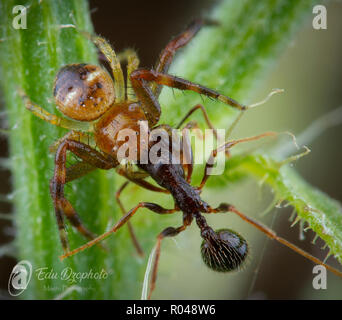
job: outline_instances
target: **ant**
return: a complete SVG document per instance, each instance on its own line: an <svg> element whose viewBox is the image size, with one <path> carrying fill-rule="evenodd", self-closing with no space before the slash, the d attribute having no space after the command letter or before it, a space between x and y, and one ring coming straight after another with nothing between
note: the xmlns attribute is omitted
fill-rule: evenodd
<svg viewBox="0 0 342 320"><path fill-rule="evenodd" d="M167 237L173 237L182 232L195 220L199 228L202 239L201 252L204 263L214 271L225 272L240 269L248 254L248 245L245 239L236 232L229 229L213 230L207 223L203 214L210 214L232 212L270 237L317 264L321 264L337 275L342 276L342 272L331 267L279 236L272 230L242 213L233 205L222 203L215 209L201 199L200 194L208 179L215 159L219 152L225 152L228 157L230 148L240 143L258 139L276 134L270 132L247 138L229 141L213 150L205 166L205 171L200 185L196 188L190 184L194 163L153 163L149 161L143 163L138 156L136 163L138 170L133 170L131 165L120 165L117 152L124 142L117 139L120 130L130 129L140 136L140 121L147 121L149 131L156 128L164 129L169 134L165 139L171 139L172 128L166 124L158 125L161 113L161 107L158 101L162 86L193 91L243 111L265 102L272 93L262 102L247 106L213 90L167 73L176 52L187 44L199 31L203 25L216 24L207 20L199 19L192 22L185 31L169 42L161 54L154 70L139 68L139 58L133 50L127 50L117 56L112 48L103 38L84 33L98 48L104 54L110 65L112 77L102 67L86 64L73 64L62 67L57 74L54 85L54 96L57 107L67 118L55 116L33 103L24 95L26 108L45 121L58 126L71 130L53 145L55 152L55 171L50 183L50 191L54 206L63 252L61 259L69 257L100 242L127 223L134 244L138 253L143 253L129 220L141 208L146 208L158 214L172 214L179 211L183 212L183 224L178 227L167 227L157 237L148 299L155 288L162 240ZM84 226L78 214L64 195L64 185L91 172L97 168L107 170L115 168L117 172L128 180L117 191L116 198L124 215L110 230L99 236L95 235ZM148 190L171 194L175 203L174 208L168 209L154 203L142 202L127 212L120 201L120 195L130 181ZM83 235L91 241L70 252L64 222L64 216ZM188 112L177 127L181 127L191 114L197 110L201 110L207 125L215 132L204 107L198 104ZM80 161L66 168L67 150L76 155ZM127 84L125 85L123 73L121 66L122 61L127 61ZM192 150L190 144L185 150L183 156L188 159L192 159ZM151 177L158 185L158 187L146 181L146 177ZM89 139L93 139L99 151L89 145ZM149 151L155 145L156 141L147 141Z"/></svg>

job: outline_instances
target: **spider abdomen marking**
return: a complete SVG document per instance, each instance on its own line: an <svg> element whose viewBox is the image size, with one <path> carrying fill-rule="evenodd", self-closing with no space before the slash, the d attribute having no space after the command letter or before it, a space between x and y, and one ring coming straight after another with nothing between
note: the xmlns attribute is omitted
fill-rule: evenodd
<svg viewBox="0 0 342 320"><path fill-rule="evenodd" d="M95 65L79 64L71 64L61 68L56 77L54 88L54 95L56 104L61 112L70 118L80 121L90 121L98 119L103 114L104 114L113 103L115 99L115 93L113 83L113 81L108 73L103 69Z"/></svg>

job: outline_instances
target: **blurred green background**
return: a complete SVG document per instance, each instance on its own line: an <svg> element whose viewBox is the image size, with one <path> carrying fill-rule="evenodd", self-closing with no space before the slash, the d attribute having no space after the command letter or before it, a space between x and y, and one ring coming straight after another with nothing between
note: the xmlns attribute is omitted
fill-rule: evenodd
<svg viewBox="0 0 342 320"><path fill-rule="evenodd" d="M208 222L216 228L229 227L239 232L249 241L252 254L245 270L231 274L217 274L206 268L201 260L199 249L201 241L198 230L195 224L177 238L166 240L163 244L159 276L154 298L165 299L183 298L208 299L342 299L342 280L328 272L328 290L314 290L312 286L312 263L278 244L268 240L263 234L233 216L225 215L208 216ZM270 130L281 131L290 131L297 135L315 120L342 105L342 69L341 60L342 2L330 2L326 5L328 13L328 30L313 30L312 25L312 14L281 55L255 87L252 95L253 101L257 101L273 88L285 88L285 94L275 97L266 105L247 113L234 133L234 137L243 137ZM138 50L142 66L151 67L162 48L170 38L179 32L194 18L208 11L215 1L194 0L170 2L166 5L156 1L131 1L117 6L114 1L90 1L95 31L108 39L118 52L129 46ZM291 228L289 220L292 208L276 208L264 218L259 216L272 200L272 195L266 187L260 188L257 181L250 180L221 190L206 190L203 194L204 200L208 200L213 206L223 201L232 202L242 211L270 225L282 236L322 259L328 252L319 248L324 244L318 239L315 246L310 243L315 236L311 231L305 233L305 240L299 241L299 226ZM342 126L336 126L323 133L310 146L312 153L295 163L297 169L307 181L336 199L342 201L342 188L340 188L342 155L340 149L342 134ZM0 282L4 298L6 295L8 276L16 260L6 256L0 256ZM11 240L11 227L8 221L0 220L1 235L1 244ZM10 192L10 174L1 170L1 194ZM7 151L6 138L1 138L1 157L6 157ZM10 205L2 204L1 211L11 211ZM329 264L340 267L332 257L328 259ZM149 216L145 219L158 219L159 216Z"/></svg>

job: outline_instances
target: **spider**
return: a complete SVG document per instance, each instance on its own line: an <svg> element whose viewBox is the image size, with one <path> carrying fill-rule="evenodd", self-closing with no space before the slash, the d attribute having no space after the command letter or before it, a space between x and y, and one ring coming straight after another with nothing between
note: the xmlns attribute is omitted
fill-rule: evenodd
<svg viewBox="0 0 342 320"><path fill-rule="evenodd" d="M121 130L130 129L137 135L141 134L140 121L147 122L149 131L159 127L167 132L166 140L171 140L172 127L166 124L158 125L161 113L161 107L158 101L162 86L193 91L224 103L239 110L244 111L259 104L246 106L214 90L167 73L176 51L186 45L199 31L203 25L213 23L203 19L196 19L186 30L169 42L161 53L154 70L139 68L139 58L133 50L127 50L117 56L112 48L103 38L83 33L93 42L109 61L112 77L100 66L85 64L73 64L62 67L56 77L54 87L54 98L59 109L67 118L57 116L49 113L24 96L26 108L45 121L70 130L67 134L53 145L52 149L56 151L54 175L50 183L50 191L54 206L63 252L62 259L72 256L80 251L99 243L105 238L127 224L134 244L138 253L143 253L129 220L141 208L146 208L158 214L172 214L179 211L183 212L183 224L178 227L168 227L158 235L148 297L150 298L155 287L162 240L166 237L173 237L182 232L195 220L199 228L203 241L201 247L202 258L207 266L213 270L221 272L227 272L241 268L248 254L248 245L245 239L233 230L227 229L213 230L207 223L202 213L209 214L224 212L232 212L270 237L316 263L321 264L336 274L342 276L341 272L327 265L279 236L272 230L242 213L231 204L222 203L215 209L201 199L200 194L207 181L215 158L219 152L225 152L228 157L230 148L240 143L254 140L276 134L272 132L237 140L230 140L213 150L206 164L202 181L198 187L191 186L191 177L193 169L191 145L183 149L183 157L191 161L177 164L170 162L142 162L139 153L136 164L139 170L133 170L131 165L123 165L118 159L118 151L124 142L117 138ZM85 227L76 211L64 195L64 185L96 169L109 170L115 168L118 174L124 176L127 180L116 193L116 198L124 216L108 231L99 236L95 235ZM168 209L154 203L142 202L126 212L120 200L120 195L130 181L150 191L168 193L173 197L175 204L174 208ZM70 251L64 222L64 216L83 235L91 241L76 249ZM205 107L199 104L189 110L176 128L181 128L193 112L200 110L209 128L216 132L208 117ZM68 151L76 155L81 160L67 168L66 157ZM122 60L127 62L127 84L125 85L121 64ZM95 149L88 143L89 134L100 151ZM147 147L150 151L157 141L147 141ZM159 186L153 185L144 179L151 177ZM184 126L188 128L194 124L190 122ZM168 156L171 161L172 151Z"/></svg>

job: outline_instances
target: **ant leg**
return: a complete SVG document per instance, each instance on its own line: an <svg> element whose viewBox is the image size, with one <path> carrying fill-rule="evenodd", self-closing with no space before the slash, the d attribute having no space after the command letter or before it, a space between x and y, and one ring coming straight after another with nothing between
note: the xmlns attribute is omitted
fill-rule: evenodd
<svg viewBox="0 0 342 320"><path fill-rule="evenodd" d="M214 160L216 156L217 156L219 152L225 151L226 155L229 155L229 149L239 143L243 142L247 142L260 139L261 138L269 136L274 136L278 134L274 132L265 132L265 133L258 135L241 139L236 140L232 140L227 142L211 152L211 154L206 163L202 180L198 188L196 189L200 190L203 188L208 179L210 175L211 169L214 165Z"/></svg>
<svg viewBox="0 0 342 320"><path fill-rule="evenodd" d="M90 123L75 121L70 119L62 118L50 113L38 105L33 103L24 93L20 92L20 94L23 99L25 103L25 107L30 111L36 116L45 121L50 123L50 124L71 130L86 131L93 131L93 125Z"/></svg>
<svg viewBox="0 0 342 320"><path fill-rule="evenodd" d="M93 246L93 245L97 244L115 232L120 228L136 213L139 208L146 208L156 213L161 214L172 214L180 209L176 207L173 209L166 209L157 204L146 202L140 202L139 204L125 214L110 230L104 233L96 238L81 246L80 247L66 253L59 258L62 260L76 254L81 251Z"/></svg>
<svg viewBox="0 0 342 320"><path fill-rule="evenodd" d="M87 174L97 168L84 161L80 161L72 165L66 169L66 183L70 182ZM118 173L138 185L144 188L149 190L158 192L169 193L166 189L159 188L140 178L133 179L133 174L127 175L123 174L124 169L120 172L117 170ZM136 248L137 252L140 256L143 256L143 251L135 235L133 227L129 221L127 223L129 231L133 244ZM120 187L116 193L116 200L123 214L127 213L126 212L120 199L121 192L128 186L129 180ZM138 178L142 175L138 174Z"/></svg>
<svg viewBox="0 0 342 320"><path fill-rule="evenodd" d="M183 118L177 126L176 129L179 129L182 125L195 111L200 109L202 112L202 114L208 127L213 130L215 136L217 139L217 133L216 129L211 122L208 116L207 112L205 108L202 104L198 104L189 110L189 111Z"/></svg>
<svg viewBox="0 0 342 320"><path fill-rule="evenodd" d="M201 19L197 19L190 24L187 29L170 41L167 45L163 50L160 55L156 65L156 72L167 73L177 50L183 47L189 43L195 36L199 31L204 24L210 25L215 23L205 20ZM152 91L157 98L159 97L161 90L161 86L156 84L151 84Z"/></svg>
<svg viewBox="0 0 342 320"><path fill-rule="evenodd" d="M58 147L55 158L55 168L54 175L50 183L50 193L53 200L62 246L65 253L68 252L68 244L63 220L63 216L66 216L73 226L82 234L89 239L95 238L94 234L85 228L81 221L79 216L70 203L64 196L64 186L67 181L66 156L68 150L72 152L83 160L95 167L103 169L109 169L114 167L115 165L111 158L105 156L83 143L66 139Z"/></svg>
<svg viewBox="0 0 342 320"><path fill-rule="evenodd" d="M218 141L217 130L213 125L210 120L206 110L204 106L202 104L198 104L189 110L189 111L180 122L176 128L179 129L181 126L195 111L200 109L207 125L213 132L214 138L215 136L216 141ZM197 123L191 123L191 122L187 124L185 128L189 128L198 127ZM226 155L229 156L228 151L226 151Z"/></svg>
<svg viewBox="0 0 342 320"><path fill-rule="evenodd" d="M126 188L130 181L145 189L156 192L169 193L169 191L165 189L155 186L147 181L143 180L142 175L147 176L145 172L136 171L132 171L129 166L127 169L126 167L118 166L116 170L118 174L124 176L128 181L124 182L116 193L116 200L123 214L127 212L124 207L120 199L120 196L123 190ZM143 251L135 235L133 227L129 221L127 221L127 224L132 241L139 255L143 257Z"/></svg>
<svg viewBox="0 0 342 320"><path fill-rule="evenodd" d="M128 222L127 220L127 225L129 232L131 238L134 246L136 249L137 253L141 256L145 255L144 254L143 249L142 249L136 236L132 225L129 220ZM116 198L116 200L121 210L123 215L127 212L126 211L120 199L120 196L122 192L127 186L129 183L129 181L125 181L117 191L115 196Z"/></svg>
<svg viewBox="0 0 342 320"><path fill-rule="evenodd" d="M80 32L87 38L92 41L105 56L109 63L113 74L114 80L114 86L116 97L114 102L123 102L125 99L125 86L123 72L119 60L110 44L104 39L102 37L96 36L84 31Z"/></svg>
<svg viewBox="0 0 342 320"><path fill-rule="evenodd" d="M189 184L191 183L191 179L193 171L193 153L192 149L191 142L187 134L189 132L187 131L183 131L185 129L189 129L196 126L198 124L189 122L183 129L182 131L182 148L181 153L182 165L186 172L187 173L186 180Z"/></svg>
<svg viewBox="0 0 342 320"><path fill-rule="evenodd" d="M169 191L165 189L156 186L144 180L148 176L149 176L146 172L142 171L133 171L130 165L126 165L124 166L120 165L116 168L116 172L122 176L129 180L124 183L123 184L116 193L116 199L121 210L124 215L127 212L124 207L120 199L121 192L126 188L130 181L143 188L151 191L165 193L169 193ZM134 245L139 255L143 256L143 251L135 235L134 230L129 220L127 223L129 230L130 235Z"/></svg>
<svg viewBox="0 0 342 320"><path fill-rule="evenodd" d="M139 63L140 63L137 53L132 49L127 49L117 55L120 62L126 60L127 62L127 71L126 96L128 100L133 101L137 101L135 94L130 81L130 74L139 67Z"/></svg>
<svg viewBox="0 0 342 320"><path fill-rule="evenodd" d="M149 292L148 297L147 299L150 300L153 292L154 291L157 278L158 265L159 263L161 248L161 244L162 240L166 237L173 237L177 235L181 232L185 230L188 225L188 223L184 223L183 225L177 228L171 227L169 227L165 229L159 234L157 238L157 242L155 248L155 258L153 266Z"/></svg>
<svg viewBox="0 0 342 320"><path fill-rule="evenodd" d="M282 244L301 255L310 260L316 264L323 265L327 269L332 272L336 275L342 277L342 272L326 264L322 261L313 256L285 239L279 236L271 229L257 221L247 216L238 210L233 206L225 203L221 203L218 208L209 208L208 213L232 212L239 216L239 217L267 235L270 238L277 241Z"/></svg>

